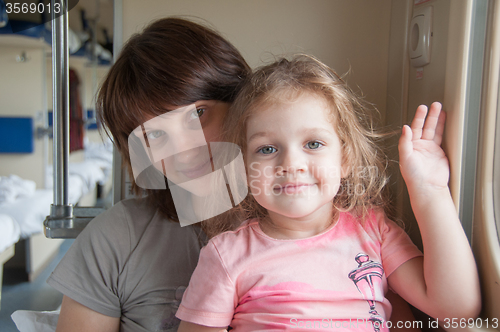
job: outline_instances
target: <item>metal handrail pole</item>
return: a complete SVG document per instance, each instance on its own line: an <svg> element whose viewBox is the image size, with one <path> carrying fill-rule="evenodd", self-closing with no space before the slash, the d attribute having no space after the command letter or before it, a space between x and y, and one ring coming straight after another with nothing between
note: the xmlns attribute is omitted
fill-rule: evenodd
<svg viewBox="0 0 500 332"><path fill-rule="evenodd" d="M60 0L63 12L59 17L55 17L55 11L52 9L52 69L53 91L53 152L54 158L53 162L54 172L54 206L68 206L69 200L68 192L69 164L69 74L68 26L67 0ZM56 0L51 0L52 8L55 8Z"/></svg>
<svg viewBox="0 0 500 332"><path fill-rule="evenodd" d="M53 137L54 143L53 147L54 161L54 202L51 206L51 213L44 221L44 231L47 238L75 238L94 217L103 212L104 208L88 207L74 207L69 203L68 186L69 172L68 168L69 162L69 64L67 0L59 0L63 11L61 15L57 18L52 15L52 61L53 69L52 73L53 83ZM51 0L52 9L57 1Z"/></svg>

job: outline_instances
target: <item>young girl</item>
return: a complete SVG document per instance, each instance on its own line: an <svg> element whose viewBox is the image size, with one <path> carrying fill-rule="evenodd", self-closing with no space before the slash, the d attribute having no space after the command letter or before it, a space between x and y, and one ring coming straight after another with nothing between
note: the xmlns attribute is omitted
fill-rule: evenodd
<svg viewBox="0 0 500 332"><path fill-rule="evenodd" d="M290 61L284 59L258 70L239 94L226 124L230 140L241 146L245 160L250 195L242 204L250 218L239 229L215 236L202 250L199 261L176 315L182 322L178 331L217 331L228 326L237 331L316 330L347 330L386 331L393 326L387 319L392 309L384 295L390 287L417 308L438 319L476 317L480 307L479 283L473 256L461 226L447 186L449 171L448 162L440 146L444 124L444 114L439 103L433 103L428 114L425 105L418 108L411 127L405 126L399 143L400 164L423 240L425 259L401 228L384 215L383 189L387 180L384 170L385 163L376 143L377 134L362 126L363 107L343 81L327 66L309 56L298 56Z"/></svg>

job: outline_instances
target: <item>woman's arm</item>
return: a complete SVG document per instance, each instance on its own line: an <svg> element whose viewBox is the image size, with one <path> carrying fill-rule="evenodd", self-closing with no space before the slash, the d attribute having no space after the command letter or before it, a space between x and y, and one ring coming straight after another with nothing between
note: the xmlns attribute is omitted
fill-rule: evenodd
<svg viewBox="0 0 500 332"><path fill-rule="evenodd" d="M92 310L67 296L64 296L58 321L56 332L118 332L120 325L120 318L107 316Z"/></svg>
<svg viewBox="0 0 500 332"><path fill-rule="evenodd" d="M448 161L441 147L442 135L444 128L444 114L439 103L432 103L428 115L426 106L420 106L417 110L410 128L405 125L399 144L401 171L408 189L412 208L420 229L424 251L424 258L420 257L414 258L403 264L389 276L389 283L394 290L409 302L429 315L440 320L447 318L469 318L478 315L480 308L480 294L477 270L470 246L462 227L448 187L449 171Z"/></svg>

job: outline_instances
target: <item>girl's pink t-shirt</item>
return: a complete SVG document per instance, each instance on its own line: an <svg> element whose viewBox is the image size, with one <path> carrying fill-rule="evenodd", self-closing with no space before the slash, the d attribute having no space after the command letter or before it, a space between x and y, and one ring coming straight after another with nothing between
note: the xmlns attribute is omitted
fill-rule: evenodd
<svg viewBox="0 0 500 332"><path fill-rule="evenodd" d="M322 233L310 238L294 240L273 239L262 232L257 220L249 220L236 230L224 233L215 237L202 249L198 264L192 276L176 315L181 320L206 326L217 327L231 326L236 331L280 331L285 330L328 331L374 331L376 326L381 331L387 331L391 323L386 321L391 312L391 305L384 296L387 291L387 277L403 263L422 254L401 228L387 218L382 211L372 210L362 223L348 213L340 213L338 221Z"/></svg>

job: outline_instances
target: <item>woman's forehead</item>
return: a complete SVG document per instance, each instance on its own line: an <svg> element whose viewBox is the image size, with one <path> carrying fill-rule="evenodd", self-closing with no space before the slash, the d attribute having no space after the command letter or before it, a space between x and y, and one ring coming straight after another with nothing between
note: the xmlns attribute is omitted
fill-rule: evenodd
<svg viewBox="0 0 500 332"><path fill-rule="evenodd" d="M153 118L166 113L183 109L194 106L195 107L200 107L204 106L207 107L211 107L215 105L218 101L216 100L196 100L196 101L189 103L179 105L173 104L165 104L159 107L158 106L158 111L153 113L146 113L145 116L146 121Z"/></svg>

